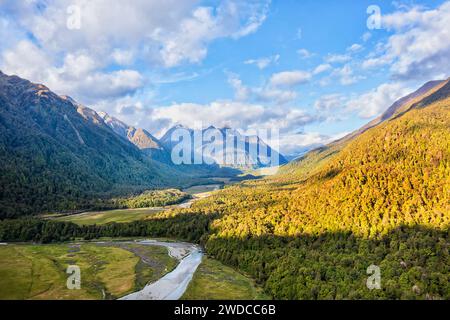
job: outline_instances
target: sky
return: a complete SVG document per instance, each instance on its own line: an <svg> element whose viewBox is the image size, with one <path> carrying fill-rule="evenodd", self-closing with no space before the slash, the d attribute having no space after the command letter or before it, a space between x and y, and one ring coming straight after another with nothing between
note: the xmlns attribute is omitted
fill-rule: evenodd
<svg viewBox="0 0 450 320"><path fill-rule="evenodd" d="M273 129L280 131L280 151L286 154L295 154L313 146L330 142L360 127L383 112L397 99L413 91L429 80L442 79L450 77L450 1L436 0L409 1L323 0L264 0L258 1L216 0L133 0L0 0L0 70L7 74L14 74L45 85L58 94L70 96L80 103L99 111L104 111L131 125L144 128L158 137L175 124L193 127L214 125L218 127L228 126L243 131Z"/></svg>

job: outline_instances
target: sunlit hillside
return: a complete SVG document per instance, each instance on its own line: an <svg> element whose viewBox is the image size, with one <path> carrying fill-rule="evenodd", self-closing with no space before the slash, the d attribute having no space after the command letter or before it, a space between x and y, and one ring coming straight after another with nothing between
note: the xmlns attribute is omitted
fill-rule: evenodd
<svg viewBox="0 0 450 320"><path fill-rule="evenodd" d="M209 253L223 261L251 274L266 286L267 292L278 298L449 298L448 275L448 229L450 220L450 100L448 97L426 106L420 103L404 114L367 131L345 145L332 145L329 149L314 151L288 175L284 174L263 181L249 182L229 188L197 204L189 212L211 217L210 232L202 238ZM371 264L380 265L385 279L383 291L371 291L365 288L366 269Z"/></svg>

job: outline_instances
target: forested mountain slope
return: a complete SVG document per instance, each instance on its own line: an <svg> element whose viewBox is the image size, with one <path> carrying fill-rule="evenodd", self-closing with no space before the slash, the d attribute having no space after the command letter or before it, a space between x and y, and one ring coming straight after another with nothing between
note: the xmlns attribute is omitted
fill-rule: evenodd
<svg viewBox="0 0 450 320"><path fill-rule="evenodd" d="M368 130L394 118L406 112L418 103L425 103L427 106L432 101L426 102L428 97L436 97L436 92L444 97L448 96L448 92L445 93L449 86L449 80L437 80L428 82L412 93L396 101L381 115L360 128L344 137L325 146L315 149L301 157L282 167L277 175L276 179L281 179L281 175L286 180L295 180L302 179L313 171L320 168L322 164L326 162L335 156L350 142Z"/></svg>
<svg viewBox="0 0 450 320"><path fill-rule="evenodd" d="M450 98L447 85L412 105L407 111L364 132L336 150L315 151L296 171L295 179L282 175L261 181L248 182L228 188L203 201L197 203L188 211L172 212L166 219L185 221L189 215L196 221L176 229L175 222L171 224L171 232L177 235L200 237L209 254L250 274L264 285L268 294L280 299L367 298L397 298L430 299L450 298L449 226L450 222ZM365 284L367 277L366 268L372 264L381 267L382 284L380 290L369 290ZM210 221L205 233L194 233L195 224L200 231L205 227L205 221Z"/></svg>
<svg viewBox="0 0 450 320"><path fill-rule="evenodd" d="M175 180L174 174L142 154L137 147L115 134L102 120L95 111L75 103L72 99L56 95L43 85L35 84L15 76L8 76L0 72L0 217L9 217L52 210L67 210L82 207L93 198L111 193L127 192L166 185Z"/></svg>

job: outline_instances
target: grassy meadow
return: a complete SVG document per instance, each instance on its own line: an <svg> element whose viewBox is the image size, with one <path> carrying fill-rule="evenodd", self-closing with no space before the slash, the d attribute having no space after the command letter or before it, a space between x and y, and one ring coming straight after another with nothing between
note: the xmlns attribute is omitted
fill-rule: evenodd
<svg viewBox="0 0 450 320"><path fill-rule="evenodd" d="M217 300L221 299L230 300L255 300L268 299L269 297L264 294L261 288L257 287L252 279L245 276L239 273L232 268L224 265L218 261L207 257L204 257L185 293L182 297L183 300Z"/></svg>
<svg viewBox="0 0 450 320"><path fill-rule="evenodd" d="M197 185L184 189L183 192L184 192L191 195L198 195L204 193L210 192L221 189L223 185L219 184L210 184L208 185Z"/></svg>
<svg viewBox="0 0 450 320"><path fill-rule="evenodd" d="M94 212L89 212L85 213L59 217L54 219L58 221L63 221L72 222L79 225L93 225L95 224L100 225L114 222L117 223L122 223L135 221L140 220L144 220L159 212L160 212L164 209L154 208L147 208L143 209L123 209L113 210Z"/></svg>
<svg viewBox="0 0 450 320"><path fill-rule="evenodd" d="M135 244L103 244L84 243L80 244L23 245L8 245L0 246L0 299L39 299L112 299L120 297L139 289L149 282L158 279L175 267L176 260L168 256L166 248L154 246L146 246ZM81 290L67 290L66 282L69 275L66 271L68 265L78 265L81 270Z"/></svg>

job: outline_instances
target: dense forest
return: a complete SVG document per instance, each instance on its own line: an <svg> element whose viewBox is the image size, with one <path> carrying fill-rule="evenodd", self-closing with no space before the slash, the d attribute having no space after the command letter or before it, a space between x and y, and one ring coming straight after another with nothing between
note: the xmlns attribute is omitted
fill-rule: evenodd
<svg viewBox="0 0 450 320"><path fill-rule="evenodd" d="M131 209L155 207L163 207L181 203L193 197L189 194L177 189L162 189L160 190L148 190L129 195L110 198L107 197L103 198L96 198L87 200L84 207L78 206L79 210L63 210L58 212L56 211L48 214L36 215L39 217L49 218L68 216L81 212L110 210L119 209Z"/></svg>
<svg viewBox="0 0 450 320"><path fill-rule="evenodd" d="M94 110L78 104L70 98L57 95L43 85L35 84L15 76L7 76L0 71L0 218L14 218L26 215L55 212L92 209L111 198L138 193L146 190L173 187L188 187L193 184L208 183L206 177L217 175L224 176L235 175L234 171L227 170L213 166L176 166L169 162L161 162L139 149L134 144L115 133Z"/></svg>
<svg viewBox="0 0 450 320"><path fill-rule="evenodd" d="M142 193L136 196L118 198L110 200L119 208L137 208L158 207L176 204L193 197L189 194L176 189L168 189L166 190L149 190Z"/></svg>
<svg viewBox="0 0 450 320"><path fill-rule="evenodd" d="M87 207L97 198L105 198L122 194L166 186L174 181L175 174L163 165L143 155L137 148L114 133L91 109L78 105L68 98L58 96L43 85L35 84L15 76L8 76L0 72L0 218L53 211L82 209Z"/></svg>
<svg viewBox="0 0 450 320"><path fill-rule="evenodd" d="M319 160L299 165L298 170L291 168L289 174L282 173L269 179L244 182L227 188L206 199L197 202L190 208L173 210L159 214L149 220L129 223L79 227L73 224L36 220L6 220L0 223L0 241L13 240L51 242L78 238L91 239L103 236L165 236L199 242L204 245L208 254L254 277L272 297L279 299L365 299L369 298L408 299L450 299L449 221L450 217L450 99L444 99L422 109L416 109L368 131L336 150L319 150L312 154ZM367 267L372 264L381 267L381 290L369 290L365 284Z"/></svg>
<svg viewBox="0 0 450 320"><path fill-rule="evenodd" d="M314 156L318 162L310 161L289 172L265 181L249 182L239 186L229 188L211 198L196 204L193 209L205 213L219 213L220 217L211 222L210 233L204 240L208 252L221 260L250 274L265 285L266 291L277 298L450 298L450 262L448 253L450 216L450 100L446 98L422 109L415 109L366 132L345 145L317 151ZM366 269L371 264L380 266L382 275L382 289L371 291L365 287Z"/></svg>

